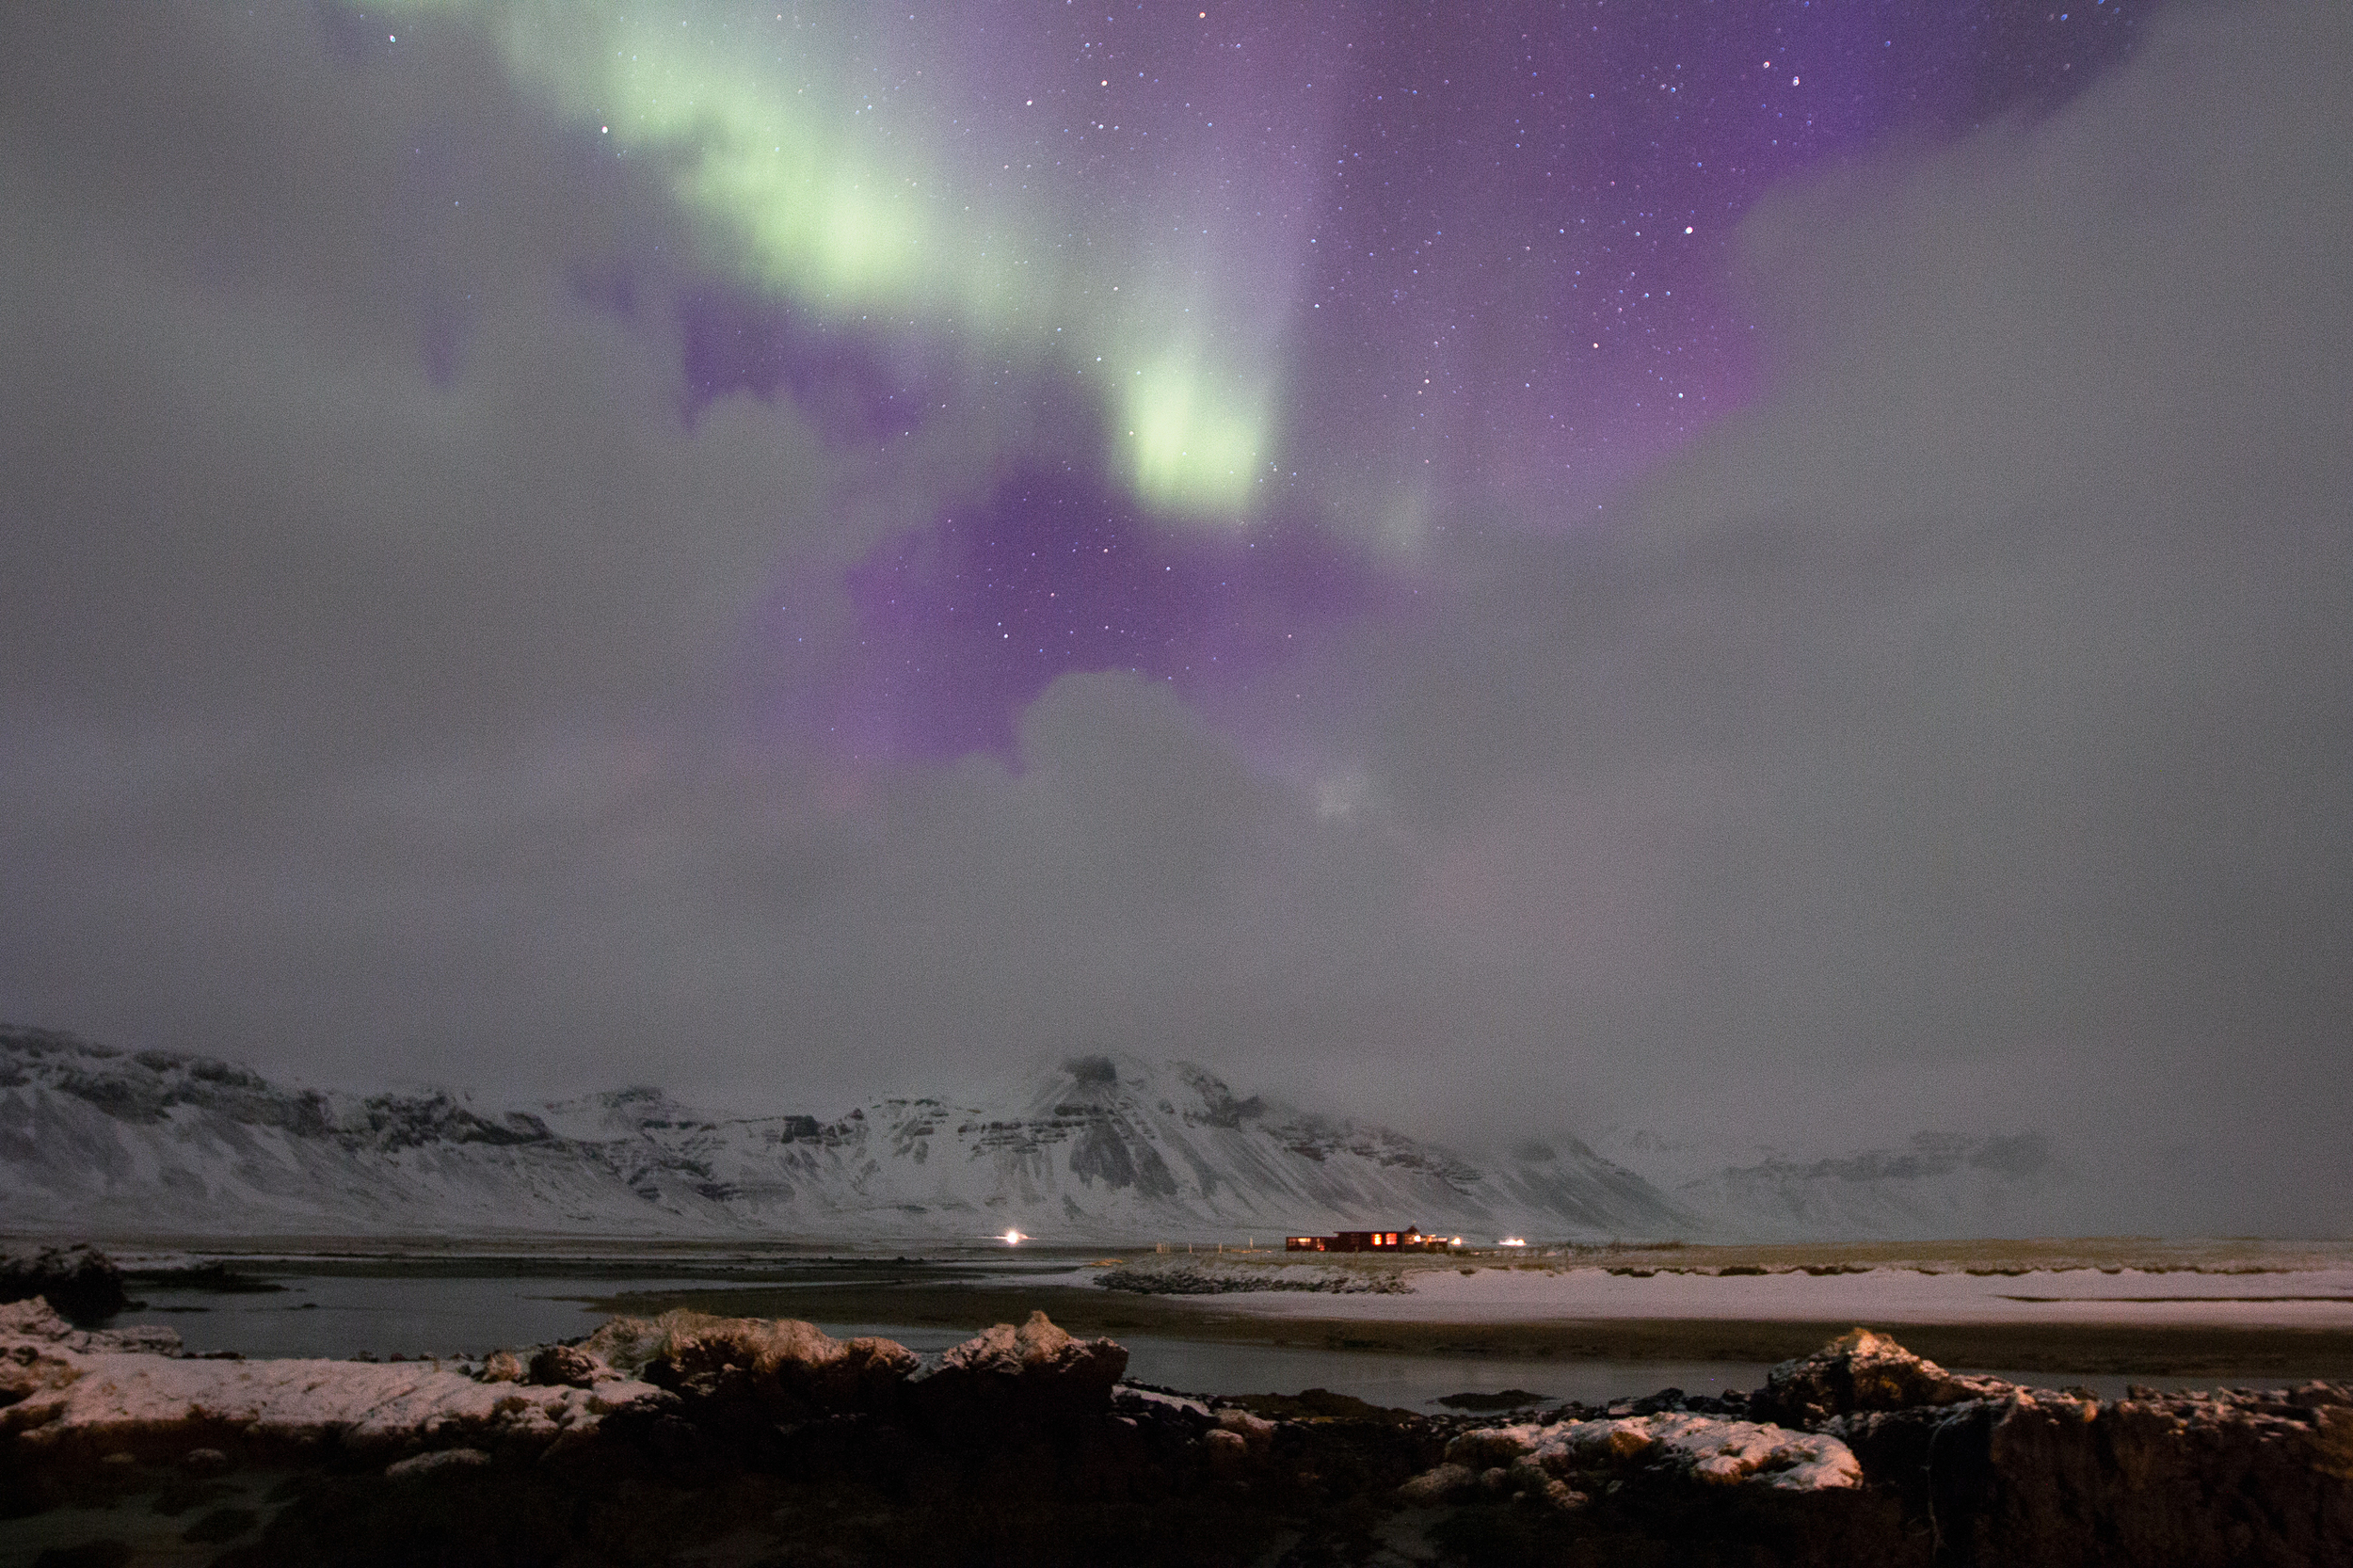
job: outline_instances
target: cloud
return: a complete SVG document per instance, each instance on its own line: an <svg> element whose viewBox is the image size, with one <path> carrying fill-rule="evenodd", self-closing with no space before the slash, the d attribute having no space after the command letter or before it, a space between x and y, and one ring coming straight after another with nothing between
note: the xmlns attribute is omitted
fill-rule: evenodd
<svg viewBox="0 0 2353 1568"><path fill-rule="evenodd" d="M824 580L1053 446L1013 413L952 411L890 439L738 394L692 403L671 299L696 267L664 190L583 154L453 28L419 67L336 59L304 28L172 8L122 30L31 6L11 14L9 56L54 61L0 120L0 224L12 285L0 307L0 456L9 523L0 586L0 1013L136 1044L195 1046L332 1082L423 1076L528 1094L644 1080L788 1109L1107 1048L1200 1056L1259 1086L1473 1137L1647 1121L1836 1154L1938 1127L2185 1149L2221 1173L2208 1196L2097 1209L2147 1224L2345 1223L2343 1208L2278 1199L2342 1163L2353 793L2348 392L2347 23L2287 6L2169 11L2137 57L2061 109L1785 188L1743 230L1769 386L1589 525L1483 532L1459 512L1395 567L1416 602L1328 625L1285 676L1197 701L1131 673L1064 672L1022 711L1010 753L849 769L779 722L774 590ZM839 584L806 612L813 637L856 634Z"/></svg>
<svg viewBox="0 0 2353 1568"><path fill-rule="evenodd" d="M2335 911L2352 868L2353 649L2341 633L2353 599L2353 449L2335 435L2353 357L2343 259L2353 252L2353 200L2336 168L2353 128L2337 85L2353 56L2344 21L2291 8L2173 13L2134 63L2048 120L1998 126L1945 151L1903 152L1785 194L1752 216L1745 241L1780 370L1769 392L1640 488L1615 523L1564 544L1506 542L1453 626L1480 633L1383 649L1382 751L1371 766L1433 839L1420 906L1505 960L1564 943L1553 964L1563 1035L1629 1115L1762 1123L1829 1138L1941 1123L2097 1127L2105 1143L2188 1127L2272 1148L2265 1178L2233 1184L2243 1216L2342 1154L2348 945ZM1619 933L1590 936L1594 908L1619 911Z"/></svg>

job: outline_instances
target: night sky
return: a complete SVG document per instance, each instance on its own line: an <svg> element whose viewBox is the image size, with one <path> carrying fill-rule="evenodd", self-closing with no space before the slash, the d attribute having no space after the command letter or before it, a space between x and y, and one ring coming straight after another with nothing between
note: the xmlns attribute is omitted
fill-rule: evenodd
<svg viewBox="0 0 2353 1568"><path fill-rule="evenodd" d="M460 1082L504 1097L654 1082L723 1105L830 1112L858 1094L961 1087L1082 1049L1185 1055L1258 1087L1465 1141L1646 1127L1741 1153L1835 1154L1933 1129L2048 1132L2079 1179L2051 1228L2344 1230L2353 1217L2353 14L2341 5L1841 3L744 5L717 1L10 5L0 29L0 1018L210 1053L321 1085Z"/></svg>

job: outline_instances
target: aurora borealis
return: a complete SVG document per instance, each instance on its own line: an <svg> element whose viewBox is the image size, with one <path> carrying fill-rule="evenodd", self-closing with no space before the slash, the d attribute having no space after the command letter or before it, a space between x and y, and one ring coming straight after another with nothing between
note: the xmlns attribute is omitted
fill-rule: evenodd
<svg viewBox="0 0 2353 1568"><path fill-rule="evenodd" d="M1667 8L1586 5L1424 9L1110 7L968 4L907 14L877 7L436 4L420 9L477 20L518 78L621 156L654 160L708 248L708 264L813 322L862 327L993 377L1028 372L1081 381L1104 418L1102 466L1146 506L1236 524L1265 507L1267 492L1368 425L1404 444L1382 478L1448 492L1469 487L1558 512L1562 489L1596 495L1700 424L1744 382L1751 323L1724 287L1729 234L1775 181L1898 135L1939 136L2057 103L2129 47L2138 12L2097 0L2078 16L1912 5Z"/></svg>
<svg viewBox="0 0 2353 1568"><path fill-rule="evenodd" d="M389 27L459 15L494 40L505 68L602 154L651 163L694 229L706 276L674 284L689 406L736 392L787 399L836 441L879 445L971 406L1056 409L1044 452L1002 441L996 462L1055 461L1076 478L1020 473L996 494L941 506L851 577L867 648L814 709L851 759L1010 745L1016 713L1062 673L1125 667L1170 678L1280 656L1298 630L1236 642L1235 600L1346 598L1299 591L1303 529L1285 531L1281 586L1227 539L1288 515L1325 536L1323 574L1361 580L1448 526L1566 527L1745 394L1756 326L1728 275L1738 219L1775 181L1896 136L1942 136L2052 107L2129 47L2138 14L2125 6L2038 16L1926 5L1673 9L1593 4L1464 10L963 5L910 13L872 6L435 4ZM358 9L342 13L355 43L389 58L401 36L366 37ZM1164 554L1155 574L1122 569L1142 554ZM629 257L585 260L620 279Z"/></svg>
<svg viewBox="0 0 2353 1568"><path fill-rule="evenodd" d="M568 1089L628 1080L867 1092L1078 1048L1185 1054L1329 1098L1337 1085L1417 1082L1440 1122L1552 1133L1764 1118L1754 1143L1829 1153L1916 1129L2098 1127L2202 1170L2216 1224L2342 1150L2349 832L2348 602L2346 22L2295 4L1188 5L184 1L112 8L22 3L0 20L8 560L0 565L0 844L20 893L0 927L0 1016L300 1069ZM2085 1181L2086 1224L2189 1224L2132 1182Z"/></svg>

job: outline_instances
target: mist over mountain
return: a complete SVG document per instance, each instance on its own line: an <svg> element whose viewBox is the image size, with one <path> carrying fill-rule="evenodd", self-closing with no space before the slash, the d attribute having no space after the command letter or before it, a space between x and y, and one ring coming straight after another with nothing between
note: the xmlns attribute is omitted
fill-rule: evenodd
<svg viewBox="0 0 2353 1568"><path fill-rule="evenodd" d="M1834 1155L1801 1155L1768 1145L1702 1144L1641 1129L1612 1128L1595 1141L1609 1158L1645 1174L1695 1223L1698 1234L1753 1240L1859 1240L2041 1236L2080 1230L2084 1214L2098 1211L2097 1196L2086 1192L2082 1174L2038 1130L1985 1136L1922 1130L1896 1144Z"/></svg>

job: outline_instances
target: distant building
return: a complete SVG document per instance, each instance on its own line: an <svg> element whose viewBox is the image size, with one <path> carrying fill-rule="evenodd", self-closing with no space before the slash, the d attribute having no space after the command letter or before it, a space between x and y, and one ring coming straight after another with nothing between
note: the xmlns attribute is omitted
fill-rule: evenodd
<svg viewBox="0 0 2353 1568"><path fill-rule="evenodd" d="M1330 1236L1291 1236L1286 1238L1286 1251L1356 1253L1360 1252L1417 1250L1421 1251L1441 1250L1449 1245L1448 1238L1423 1235L1417 1227L1409 1226L1400 1230L1341 1231Z"/></svg>

